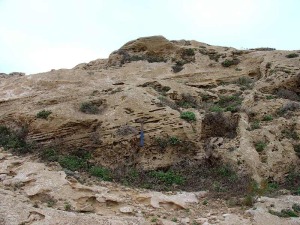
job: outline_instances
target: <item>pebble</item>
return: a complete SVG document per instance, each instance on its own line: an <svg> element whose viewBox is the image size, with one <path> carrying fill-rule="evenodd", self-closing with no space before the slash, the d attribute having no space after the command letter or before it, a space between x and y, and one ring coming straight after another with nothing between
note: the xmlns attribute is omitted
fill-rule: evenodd
<svg viewBox="0 0 300 225"><path fill-rule="evenodd" d="M181 223L186 224L190 223L190 219L187 217L182 219L181 218Z"/></svg>
<svg viewBox="0 0 300 225"><path fill-rule="evenodd" d="M132 207L128 206L124 206L126 207L122 207L118 210L120 210L120 212L125 213L132 213L133 211Z"/></svg>
<svg viewBox="0 0 300 225"><path fill-rule="evenodd" d="M209 221L208 220L207 218L198 218L194 220L197 221L195 222L202 224Z"/></svg>

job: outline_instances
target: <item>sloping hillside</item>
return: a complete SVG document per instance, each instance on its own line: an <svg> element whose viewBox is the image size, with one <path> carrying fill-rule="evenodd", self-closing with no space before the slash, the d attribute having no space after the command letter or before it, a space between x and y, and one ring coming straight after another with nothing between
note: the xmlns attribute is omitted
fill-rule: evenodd
<svg viewBox="0 0 300 225"><path fill-rule="evenodd" d="M71 69L52 70L48 72L26 76L20 74L0 75L0 143L3 148L24 155L32 155L46 162L56 163L65 168L72 174L77 171L99 176L106 180L112 180L128 185L159 190L180 190L193 191L208 190L227 193L242 196L252 183L263 184L275 184L294 193L299 193L300 131L300 51L280 51L268 48L245 50L210 45L195 41L170 41L161 36L138 38L129 42L111 54L108 59L99 59L78 65ZM144 124L145 144L142 148L139 144L139 133L142 120Z"/></svg>

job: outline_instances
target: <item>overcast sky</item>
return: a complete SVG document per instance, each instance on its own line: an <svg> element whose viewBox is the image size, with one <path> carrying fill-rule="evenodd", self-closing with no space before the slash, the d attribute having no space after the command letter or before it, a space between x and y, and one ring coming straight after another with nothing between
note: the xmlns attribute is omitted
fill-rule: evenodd
<svg viewBox="0 0 300 225"><path fill-rule="evenodd" d="M300 49L300 0L151 0L0 0L0 72L22 71L28 74L48 71L52 69L71 68L80 63L87 62L99 58L107 58L110 53L129 41L143 36L162 35L171 40L177 40L182 39L199 41L214 45L230 46L236 48L273 47L277 49Z"/></svg>

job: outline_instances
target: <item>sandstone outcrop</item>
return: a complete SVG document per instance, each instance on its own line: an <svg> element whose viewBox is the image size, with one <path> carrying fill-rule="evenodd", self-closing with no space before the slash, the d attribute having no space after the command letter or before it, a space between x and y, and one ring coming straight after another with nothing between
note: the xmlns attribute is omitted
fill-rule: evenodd
<svg viewBox="0 0 300 225"><path fill-rule="evenodd" d="M26 141L37 143L42 146L56 146L61 155L80 150L88 151L92 156L92 163L114 169L124 166L131 166L146 170L169 167L182 161L200 162L210 157L232 164L238 171L249 173L255 180L272 179L281 182L292 166L300 165L295 146L299 146L299 139L291 137L293 133L299 136L300 125L298 101L299 95L300 64L299 57L287 58L288 51L238 50L226 47L213 46L195 41L170 41L160 35L138 39L127 43L109 56L109 59L100 59L79 65L69 70L64 69L26 76L6 76L0 83L0 123L15 130L25 129ZM140 120L144 120L145 138L145 146L141 149L139 141ZM181 118L181 113L186 111L194 113L197 121L188 121ZM80 111L83 103L95 108L97 113L87 113ZM47 119L37 118L37 114L44 109L52 112ZM267 144L260 153L254 148L259 143ZM255 129L250 128L257 120L261 124ZM209 144L221 137L223 142L216 144ZM222 117L213 111L227 111ZM172 137L181 144L169 144Z"/></svg>

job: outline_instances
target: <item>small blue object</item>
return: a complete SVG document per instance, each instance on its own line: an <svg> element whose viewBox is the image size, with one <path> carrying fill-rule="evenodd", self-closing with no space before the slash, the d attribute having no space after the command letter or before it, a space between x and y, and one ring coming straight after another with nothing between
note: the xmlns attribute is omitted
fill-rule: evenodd
<svg viewBox="0 0 300 225"><path fill-rule="evenodd" d="M140 146L143 147L144 145L144 131L141 131L140 134Z"/></svg>

